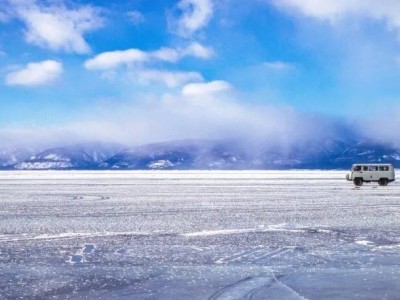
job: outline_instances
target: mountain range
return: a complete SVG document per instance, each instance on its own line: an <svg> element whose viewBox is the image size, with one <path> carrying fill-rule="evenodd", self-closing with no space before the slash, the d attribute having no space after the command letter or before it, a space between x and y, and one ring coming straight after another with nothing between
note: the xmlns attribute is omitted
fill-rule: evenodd
<svg viewBox="0 0 400 300"><path fill-rule="evenodd" d="M86 143L46 149L40 151L24 148L0 150L0 169L7 170L189 170L193 169L200 170L279 169L348 169L353 163L360 162L370 163L375 162L393 163L396 167L400 167L400 149L392 146L370 141L338 140L329 139L313 143L309 142L285 147L270 145L266 143L250 143L231 141L189 140L165 142L127 148L115 144L97 143Z"/></svg>

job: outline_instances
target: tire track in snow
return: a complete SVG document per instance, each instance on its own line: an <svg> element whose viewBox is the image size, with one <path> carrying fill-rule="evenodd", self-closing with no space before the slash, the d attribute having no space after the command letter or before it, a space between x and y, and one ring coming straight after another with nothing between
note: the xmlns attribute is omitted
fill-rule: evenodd
<svg viewBox="0 0 400 300"><path fill-rule="evenodd" d="M218 259L215 263L218 264L226 264L230 263L243 261L248 262L254 262L252 263L258 262L261 260L273 258L298 249L297 247L286 247L280 248L270 252L268 252L266 248L262 246L256 247L227 257Z"/></svg>
<svg viewBox="0 0 400 300"><path fill-rule="evenodd" d="M253 276L242 279L221 289L208 298L208 300L247 300L275 299L296 300L307 300L307 299L283 283L271 272L271 276Z"/></svg>

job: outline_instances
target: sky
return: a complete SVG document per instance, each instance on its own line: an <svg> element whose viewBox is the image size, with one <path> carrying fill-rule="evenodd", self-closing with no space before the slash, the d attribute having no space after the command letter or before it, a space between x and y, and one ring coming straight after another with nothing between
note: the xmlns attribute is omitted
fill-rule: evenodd
<svg viewBox="0 0 400 300"><path fill-rule="evenodd" d="M32 141L63 143L89 139L122 143L131 145L176 139L197 138L231 138L252 136L257 139L292 141L341 135L340 125L355 126L364 134L390 141L399 138L395 132L382 123L382 119L390 119L392 128L399 128L400 64L400 2L396 0L239 0L128 0L124 1L88 0L0 0L0 136L5 143Z"/></svg>

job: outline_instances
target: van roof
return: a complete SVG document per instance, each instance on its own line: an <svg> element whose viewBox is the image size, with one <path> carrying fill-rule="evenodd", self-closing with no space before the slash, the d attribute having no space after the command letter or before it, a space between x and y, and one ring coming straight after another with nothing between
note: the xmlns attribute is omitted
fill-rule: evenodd
<svg viewBox="0 0 400 300"><path fill-rule="evenodd" d="M353 166L357 165L368 166L392 166L392 164L388 164L376 163L356 163L354 164L353 165Z"/></svg>

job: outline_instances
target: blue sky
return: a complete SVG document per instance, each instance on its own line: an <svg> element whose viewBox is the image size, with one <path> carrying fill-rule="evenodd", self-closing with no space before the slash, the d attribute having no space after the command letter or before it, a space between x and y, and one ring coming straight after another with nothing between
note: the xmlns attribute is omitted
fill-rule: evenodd
<svg viewBox="0 0 400 300"><path fill-rule="evenodd" d="M84 134L105 139L112 137L119 141L128 140L135 143L175 138L218 137L237 132L237 127L262 128L267 132L278 127L292 128L293 124L283 123L281 116L293 114L297 120L319 117L352 120L367 115L397 111L400 91L400 2L389 0L384 1L360 0L343 1L329 0L173 0L164 1L146 0L112 1L54 0L50 1L18 0L3 0L0 9L0 123L2 134L22 132L29 136L32 128L46 137L45 132L69 132L79 136L82 127L90 129ZM302 133L290 131L292 135L302 137Z"/></svg>

